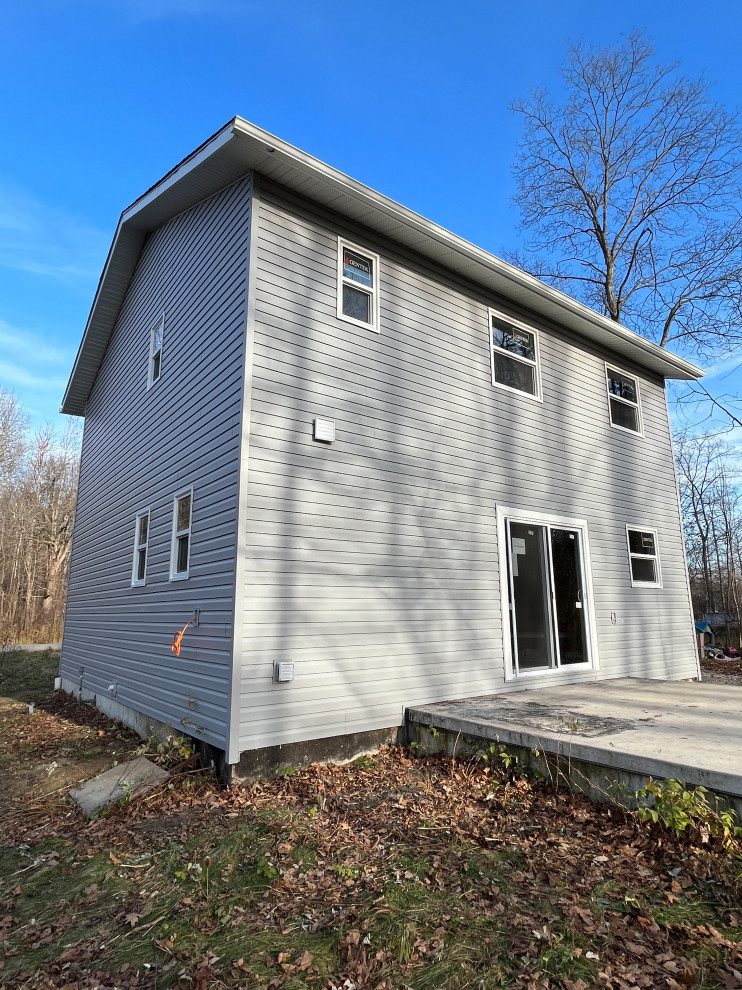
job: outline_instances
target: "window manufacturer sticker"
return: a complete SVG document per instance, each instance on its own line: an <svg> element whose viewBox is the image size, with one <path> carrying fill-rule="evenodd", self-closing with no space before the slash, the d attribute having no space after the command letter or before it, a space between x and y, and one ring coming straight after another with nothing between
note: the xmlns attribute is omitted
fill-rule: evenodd
<svg viewBox="0 0 742 990"><path fill-rule="evenodd" d="M343 274L345 278L352 280L369 288L373 288L373 275L372 260L349 250L345 249L343 253Z"/></svg>

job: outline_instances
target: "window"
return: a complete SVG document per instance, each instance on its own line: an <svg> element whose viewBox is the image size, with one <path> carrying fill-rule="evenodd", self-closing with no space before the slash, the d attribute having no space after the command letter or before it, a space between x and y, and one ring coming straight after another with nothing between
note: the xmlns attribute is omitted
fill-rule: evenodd
<svg viewBox="0 0 742 990"><path fill-rule="evenodd" d="M657 535L655 530L641 530L627 527L627 536L632 586L661 586L658 552L657 547Z"/></svg>
<svg viewBox="0 0 742 990"><path fill-rule="evenodd" d="M173 505L173 520L170 579L175 580L187 579L189 575L189 564L191 533L192 503L192 489L176 496Z"/></svg>
<svg viewBox="0 0 742 990"><path fill-rule="evenodd" d="M643 433L642 428L639 399L639 393L637 380L625 373L607 365L606 370L611 426L639 434Z"/></svg>
<svg viewBox="0 0 742 990"><path fill-rule="evenodd" d="M494 385L508 390L522 392L540 400L541 396L540 377L538 358L538 341L536 331L528 329L495 312L490 310L492 381Z"/></svg>
<svg viewBox="0 0 742 990"><path fill-rule="evenodd" d="M151 328L150 341L150 357L149 362L148 385L150 387L160 379L162 367L162 356L164 332L164 314L157 323Z"/></svg>
<svg viewBox="0 0 742 990"><path fill-rule="evenodd" d="M339 244L338 267L338 307L337 314L340 319L379 331L378 295L378 256L341 240Z"/></svg>
<svg viewBox="0 0 742 990"><path fill-rule="evenodd" d="M146 573L148 549L149 523L149 510L136 516L135 527L134 556L132 568L132 586L142 586L146 584Z"/></svg>

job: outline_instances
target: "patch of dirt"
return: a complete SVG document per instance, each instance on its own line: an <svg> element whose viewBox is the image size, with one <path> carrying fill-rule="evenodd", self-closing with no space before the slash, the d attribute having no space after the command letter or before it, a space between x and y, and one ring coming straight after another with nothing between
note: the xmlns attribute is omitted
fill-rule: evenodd
<svg viewBox="0 0 742 990"><path fill-rule="evenodd" d="M742 660L718 660L706 659L701 661L702 682L728 684L742 686Z"/></svg>
<svg viewBox="0 0 742 990"><path fill-rule="evenodd" d="M139 741L130 730L109 720L98 710L79 703L61 692L55 692L35 702L32 714L28 704L4 697L0 709L0 777L3 781L3 797L7 803L0 812L0 818L14 810L14 806L32 803L42 798L53 798L62 802L70 788L88 780L114 764L114 760L124 761Z"/></svg>

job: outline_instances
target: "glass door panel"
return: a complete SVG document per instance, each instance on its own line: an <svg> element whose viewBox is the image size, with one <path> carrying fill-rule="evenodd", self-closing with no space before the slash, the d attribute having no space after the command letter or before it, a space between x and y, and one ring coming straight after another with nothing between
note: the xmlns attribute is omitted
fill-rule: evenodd
<svg viewBox="0 0 742 990"><path fill-rule="evenodd" d="M555 528L550 528L550 543L552 563L554 607L560 665L583 663L589 660L587 645L585 601L579 531Z"/></svg>
<svg viewBox="0 0 742 990"><path fill-rule="evenodd" d="M554 665L554 656L549 599L549 573L547 528L537 525L509 522L509 544L511 595L511 629L515 660L518 670L548 669Z"/></svg>

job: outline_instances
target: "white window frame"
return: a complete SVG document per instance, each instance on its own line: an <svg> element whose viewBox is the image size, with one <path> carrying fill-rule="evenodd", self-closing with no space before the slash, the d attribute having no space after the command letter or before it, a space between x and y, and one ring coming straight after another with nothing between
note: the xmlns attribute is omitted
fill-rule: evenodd
<svg viewBox="0 0 742 990"><path fill-rule="evenodd" d="M161 379L162 375L162 367L164 347L165 321L165 314L163 313L155 323L151 326L150 331L149 357L148 370L148 389ZM159 371L156 378L154 375L154 360L157 353L154 348L155 340L155 332L162 326L162 342L159 349L160 358L159 365Z"/></svg>
<svg viewBox="0 0 742 990"><path fill-rule="evenodd" d="M636 374L623 369L617 363L605 362L605 383L607 398L609 423L611 428L636 437L644 437L644 430L641 401L641 396L639 380ZM612 370L634 381L636 390L637 399L635 403L614 394L609 389L609 370ZM633 430L615 423L612 421L611 400L617 401L637 410L637 416L638 430Z"/></svg>
<svg viewBox="0 0 742 990"><path fill-rule="evenodd" d="M496 511L502 620L501 624L505 682L513 682L542 677L550 681L572 678L576 672L597 671L599 667L598 640L591 565L591 555L587 520L497 505ZM509 522L573 529L580 533L582 554L583 580L585 592L586 628L589 661L583 664L567 665L547 670L517 671L511 643L510 580L508 565L507 526Z"/></svg>
<svg viewBox="0 0 742 990"><path fill-rule="evenodd" d="M172 508L172 521L170 567L170 581L188 580L190 573L190 559L192 547L193 512L193 486L179 490L173 497ZM177 530L178 504L179 500L190 494L190 508L189 525L187 529ZM178 539L184 535L188 535L188 557L186 570L182 572L176 572L178 548Z"/></svg>
<svg viewBox="0 0 742 990"><path fill-rule="evenodd" d="M658 536L657 530L652 527L630 524L626 524L626 540L629 568L629 575L632 587L645 588L663 588ZM629 532L644 533L651 533L654 539L655 551L653 555L631 553ZM632 559L654 560L655 564L656 580L652 582L635 580L633 574Z"/></svg>
<svg viewBox="0 0 742 990"><path fill-rule="evenodd" d="M491 382L494 387L515 395L519 395L538 402L543 403L543 399L540 360L540 353L539 332L536 328L497 309L490 307L488 311L487 323L490 358ZM493 343L492 322L493 316L526 332L533 335L535 360L527 359L498 347ZM535 367L535 378L536 392L532 393L509 386L496 380L494 355L496 350L500 351L508 357L531 367Z"/></svg>
<svg viewBox="0 0 742 990"><path fill-rule="evenodd" d="M338 238L337 269L337 318L343 321L375 332L380 334L379 315L379 255L362 246L356 244L349 240L342 238ZM343 252L345 248L366 257L372 261L374 273L373 285L370 291L359 283L345 277L343 270ZM343 313L343 288L346 284L368 295L371 300L371 322L367 323L349 316Z"/></svg>
<svg viewBox="0 0 742 990"><path fill-rule="evenodd" d="M132 567L131 584L132 587L141 587L146 585L146 580L147 568L149 561L149 549L151 518L150 508L148 508L136 514L135 521L134 546ZM139 543L139 538L140 520L145 517L147 518L147 539L144 544ZM144 576L140 580L138 577L138 563L139 553L143 548L145 552L145 559Z"/></svg>

